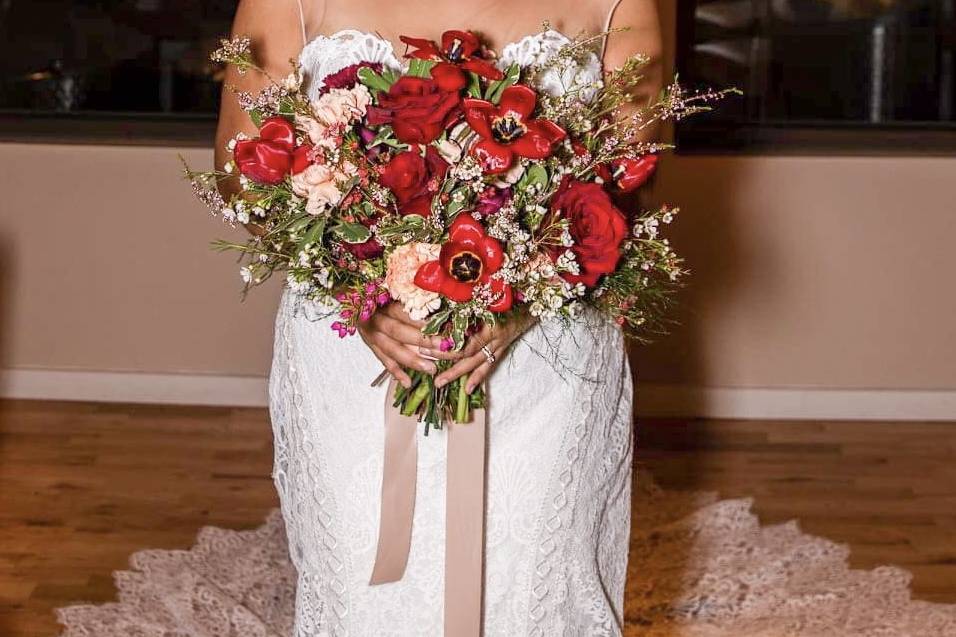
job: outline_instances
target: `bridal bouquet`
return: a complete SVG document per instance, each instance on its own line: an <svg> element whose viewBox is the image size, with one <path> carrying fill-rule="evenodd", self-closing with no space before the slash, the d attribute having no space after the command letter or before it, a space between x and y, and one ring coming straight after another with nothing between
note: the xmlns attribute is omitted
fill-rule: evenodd
<svg viewBox="0 0 956 637"><path fill-rule="evenodd" d="M236 93L258 129L258 136L238 135L228 146L233 158L222 172L187 172L199 197L228 222L258 225L258 232L245 243L216 242L219 248L242 252L241 276L251 287L282 271L291 290L338 313L331 327L344 338L383 305L397 300L413 319L424 321L423 333L441 337L443 350L459 350L483 324L514 320L519 313L543 319L573 320L590 307L637 336L659 328L663 309L683 273L681 261L659 230L678 210L665 207L645 211L620 203L648 180L665 145L634 141L648 125L706 109L721 93L685 93L675 82L650 105L630 105L646 59L636 55L619 68L587 81L567 73L588 57L604 35L572 40L554 57L537 65L504 67L471 31L447 31L440 42L405 37L407 65L400 70L362 61L323 78L307 78L322 88L310 98L299 69L258 94ZM449 418L463 423L485 401L481 388L468 395L463 378L439 389L427 373L409 370L412 388L398 387L394 404L406 415L418 415L427 425L438 426ZM256 68L247 38L226 40L212 59L236 65L240 73ZM227 201L218 193L217 182L237 175L241 190Z"/></svg>

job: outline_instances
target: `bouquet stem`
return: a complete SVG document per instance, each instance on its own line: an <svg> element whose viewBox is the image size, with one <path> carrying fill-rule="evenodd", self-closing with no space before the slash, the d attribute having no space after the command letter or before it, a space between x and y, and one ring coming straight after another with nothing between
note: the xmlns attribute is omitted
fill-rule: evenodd
<svg viewBox="0 0 956 637"><path fill-rule="evenodd" d="M469 396L466 390L466 382L464 376L455 381L458 387L457 396L457 402L455 416L455 422L462 423L470 421L470 405Z"/></svg>
<svg viewBox="0 0 956 637"><path fill-rule="evenodd" d="M430 427L441 428L444 422L451 421L459 423L471 422L472 408L483 407L485 398L482 388L478 388L471 394L466 392L467 378L458 378L445 387L439 388L435 386L433 376L420 371L405 369L412 381L411 387L407 389L399 385L395 390L394 405L402 415L409 417L416 416L425 424L426 436Z"/></svg>

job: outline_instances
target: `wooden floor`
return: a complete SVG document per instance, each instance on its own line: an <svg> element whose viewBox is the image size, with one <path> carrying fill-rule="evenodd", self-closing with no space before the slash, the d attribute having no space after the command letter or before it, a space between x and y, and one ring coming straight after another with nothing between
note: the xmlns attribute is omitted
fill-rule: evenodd
<svg viewBox="0 0 956 637"><path fill-rule="evenodd" d="M266 411L253 409L198 408L9 401L0 403L0 634L4 637L50 636L58 633L51 609L79 600L106 601L114 597L110 572L126 567L128 554L143 548L184 548L190 546L198 527L210 524L236 528L256 527L276 502L269 475L271 462L270 436ZM894 563L913 571L916 596L927 600L956 603L956 424L730 422L726 421L682 422L643 422L639 427L639 464L664 487L718 490L725 497L753 496L756 510L767 523L797 517L806 531L850 544L855 567Z"/></svg>

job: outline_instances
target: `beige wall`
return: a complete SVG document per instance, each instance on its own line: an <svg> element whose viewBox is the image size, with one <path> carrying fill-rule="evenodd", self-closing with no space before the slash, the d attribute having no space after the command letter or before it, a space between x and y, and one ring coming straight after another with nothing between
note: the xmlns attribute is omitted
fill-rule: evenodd
<svg viewBox="0 0 956 637"><path fill-rule="evenodd" d="M684 295L677 332L634 355L638 378L648 381L716 387L782 387L956 389L956 299L951 278L956 271L954 196L955 158L715 157L671 157L663 166L653 196L680 204L684 210L673 235L695 273ZM239 301L240 284L232 257L209 252L208 239L233 233L203 212L180 177L177 149L0 144L0 368L110 370L256 375L267 373L277 286L253 293L244 304ZM661 3L666 33L673 32L673 3ZM196 167L210 164L210 152L184 152Z"/></svg>
<svg viewBox="0 0 956 637"><path fill-rule="evenodd" d="M956 160L941 158L676 157L664 164L655 196L681 203L683 211L673 236L695 272L686 291L677 332L636 356L641 379L710 386L956 389L956 299L951 278L956 269L956 222L952 193ZM1 368L120 370L256 375L267 373L276 289L261 290L240 304L240 284L232 258L208 251L208 239L232 233L193 202L186 183L181 180L176 149L25 145L0 145L0 272ZM207 151L190 151L185 154L196 167L210 161Z"/></svg>

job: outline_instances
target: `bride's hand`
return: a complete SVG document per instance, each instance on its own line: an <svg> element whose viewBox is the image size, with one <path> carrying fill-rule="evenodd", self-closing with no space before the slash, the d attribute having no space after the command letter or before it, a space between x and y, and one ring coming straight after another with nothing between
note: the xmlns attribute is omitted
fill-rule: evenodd
<svg viewBox="0 0 956 637"><path fill-rule="evenodd" d="M486 324L478 333L471 336L462 351L442 352L437 349L422 349L423 354L437 358L456 361L452 366L438 375L435 380L436 387L442 387L460 377L467 376L466 391L470 394L480 385L490 372L494 365L482 349L484 345L491 351L496 361L501 359L514 341L533 325L534 320L528 317L516 317L497 325Z"/></svg>
<svg viewBox="0 0 956 637"><path fill-rule="evenodd" d="M435 374L437 369L433 361L424 358L422 354L430 350L439 350L441 338L425 336L421 332L422 322L412 320L399 303L393 302L373 313L369 320L358 324L358 331L364 341L392 376L407 389L411 386L411 380L404 370L405 367L420 370L429 374Z"/></svg>

